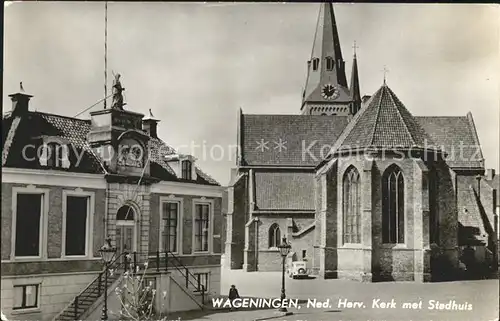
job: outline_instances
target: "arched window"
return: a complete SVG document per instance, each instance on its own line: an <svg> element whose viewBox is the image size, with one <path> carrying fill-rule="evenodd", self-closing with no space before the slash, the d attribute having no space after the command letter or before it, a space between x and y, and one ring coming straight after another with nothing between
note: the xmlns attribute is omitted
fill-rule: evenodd
<svg viewBox="0 0 500 321"><path fill-rule="evenodd" d="M329 71L333 70L334 66L334 61L332 57L326 57L325 59L326 65L326 69Z"/></svg>
<svg viewBox="0 0 500 321"><path fill-rule="evenodd" d="M404 243L404 181L403 175L399 167L392 165L385 172L382 179L382 195L383 199L382 214L382 225L383 243Z"/></svg>
<svg viewBox="0 0 500 321"><path fill-rule="evenodd" d="M117 213L116 220L129 221L133 221L134 219L134 212L133 208L127 205L124 205L119 209Z"/></svg>
<svg viewBox="0 0 500 321"><path fill-rule="evenodd" d="M269 229L269 247L271 248L278 247L280 244L281 238L279 224L273 223Z"/></svg>
<svg viewBox="0 0 500 321"><path fill-rule="evenodd" d="M312 61L313 71L314 71L318 70L319 66L319 60L318 58L314 58Z"/></svg>
<svg viewBox="0 0 500 321"><path fill-rule="evenodd" d="M343 179L343 227L344 243L361 243L361 190L359 173L355 167L351 166L345 173Z"/></svg>

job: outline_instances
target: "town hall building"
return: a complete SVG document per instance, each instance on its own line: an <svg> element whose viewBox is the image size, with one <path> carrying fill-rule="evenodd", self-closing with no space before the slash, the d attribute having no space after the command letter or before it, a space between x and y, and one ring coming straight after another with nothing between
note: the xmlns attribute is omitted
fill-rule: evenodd
<svg viewBox="0 0 500 321"><path fill-rule="evenodd" d="M108 315L110 319L118 319L121 308L114 291L121 282L127 254L135 268L147 268L147 279L157 292L154 304L156 311L165 313L202 308L211 296L218 296L220 288L221 240L223 186L198 167L194 156L180 154L158 136L158 121L151 113L147 116L125 108L118 76L113 87L113 107L90 112L90 118L82 119L32 110L30 103L33 97L22 90L10 95L13 109L2 118L2 163L1 310L10 320L96 320L100 318L106 288L110 303ZM99 251L108 239L116 251L115 260L109 263L107 285L103 276L104 266Z"/></svg>
<svg viewBox="0 0 500 321"><path fill-rule="evenodd" d="M479 140L472 115L435 117L415 116L410 112L414 106L406 106L385 81L373 95L361 96L357 59L354 53L350 81L348 82L332 3L322 3L313 42L312 54L307 63L307 78L297 114L283 115L239 114L237 135L240 148L236 167L232 171L228 192L229 201L226 225L225 261L228 268L249 271L280 271L281 258L278 248L284 237L292 246L291 260L305 260L312 272L320 276L368 281L394 280L427 281L443 276L457 275L465 248L473 249L477 265L495 265L498 223L495 212L497 205L498 178L493 170L486 170Z"/></svg>

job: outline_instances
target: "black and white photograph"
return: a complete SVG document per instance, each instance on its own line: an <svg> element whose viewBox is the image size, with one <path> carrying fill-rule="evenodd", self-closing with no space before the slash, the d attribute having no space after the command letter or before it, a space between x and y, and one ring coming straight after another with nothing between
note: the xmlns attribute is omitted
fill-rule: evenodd
<svg viewBox="0 0 500 321"><path fill-rule="evenodd" d="M483 3L211 2L5 1L3 23L2 169L1 182L1 321L185 321L499 321L500 109L500 5Z"/></svg>

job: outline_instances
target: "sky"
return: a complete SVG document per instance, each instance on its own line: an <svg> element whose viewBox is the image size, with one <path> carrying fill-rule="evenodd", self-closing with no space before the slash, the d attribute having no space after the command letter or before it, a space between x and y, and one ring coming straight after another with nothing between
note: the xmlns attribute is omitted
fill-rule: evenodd
<svg viewBox="0 0 500 321"><path fill-rule="evenodd" d="M247 114L299 114L306 71L306 62L310 57L319 7L318 3L122 3L108 3L108 90L112 89L112 72L120 73L125 92L126 109L148 115L149 108L159 120L158 136L182 153L192 153L201 168L224 185L228 183L231 168L235 166L236 124L239 107ZM472 112L488 168L499 168L500 46L500 7L496 5L446 4L334 4L341 45L349 81L353 52L352 45L356 40L361 93L371 95L382 85L384 65L388 70L387 83L414 116L465 116L468 111ZM24 90L35 97L30 101L30 109L72 117L104 97L104 3L86 2L11 2L5 7L4 28L4 112L10 110L9 94L19 91L19 81L23 82ZM90 118L88 111L79 118ZM101 103L90 110L102 109Z"/></svg>

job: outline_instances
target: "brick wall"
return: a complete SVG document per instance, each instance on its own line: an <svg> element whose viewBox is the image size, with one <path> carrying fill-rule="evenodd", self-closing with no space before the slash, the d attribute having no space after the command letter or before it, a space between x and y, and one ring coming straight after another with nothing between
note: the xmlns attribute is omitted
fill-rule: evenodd
<svg viewBox="0 0 500 321"><path fill-rule="evenodd" d="M325 228L323 232L325 239L324 248L325 246L324 255L324 273L333 272L338 271L338 260L336 248L337 248L338 234L338 207L337 203L338 195L337 191L338 169L338 165L334 165L326 175L326 193L323 206L326 209L324 218Z"/></svg>
<svg viewBox="0 0 500 321"><path fill-rule="evenodd" d="M162 224L160 198L168 200L171 195L174 200L182 199L182 254L192 254L193 242L193 200L199 200L203 197L198 196L175 194L151 194L150 201L150 218L149 223L150 227L149 240L149 251L153 252L159 250L159 242L161 241L160 228L160 224ZM213 247L213 253L216 253L220 254L222 250L221 244L223 218L221 210L222 202L222 198L205 197L203 201L212 201L214 206L213 211L213 231L212 236L217 235L220 237L212 237Z"/></svg>
<svg viewBox="0 0 500 321"><path fill-rule="evenodd" d="M244 258L245 236L245 225L247 221L248 211L248 198L246 189L247 181L247 175L241 179L232 187L228 194L229 204L227 219L228 233L226 252L226 258L231 269L239 269L243 268Z"/></svg>
<svg viewBox="0 0 500 321"><path fill-rule="evenodd" d="M292 247L291 252L295 252L298 260L302 260L302 251L306 250L306 257L309 262L309 269L312 265L314 233L314 229L310 229L302 234L294 236L291 227L291 218L277 214L267 214L264 216L259 216L258 251L258 271L281 271L282 267L282 259L279 250L274 248L269 248L269 237L270 227L275 223L279 225L281 238L286 237L288 242L290 242ZM307 215L302 217L295 215L293 219L300 232L315 221Z"/></svg>
<svg viewBox="0 0 500 321"><path fill-rule="evenodd" d="M2 195L1 202L1 225L2 223L1 232L2 232L1 239L1 260L9 260L11 252L12 222L12 184L2 183L2 187L1 194Z"/></svg>
<svg viewBox="0 0 500 321"><path fill-rule="evenodd" d="M73 188L42 185L36 185L36 188L49 189L47 228L47 255L49 259L62 258L62 228L63 210L62 205L63 199L63 190L74 191L77 187ZM2 260L9 260L11 252L12 228L12 220L13 216L12 209L12 187L26 187L26 185L16 184L2 183ZM95 257L99 257L98 249L102 246L104 237L103 223L105 204L105 190L91 189L78 189L84 192L94 192L94 212L92 232L91 231L93 247L92 252ZM74 262L83 262L81 259ZM36 273L35 270L30 273ZM64 264L60 262L57 264Z"/></svg>
<svg viewBox="0 0 500 321"><path fill-rule="evenodd" d="M438 191L439 195L438 200L439 226L439 231L440 245L447 255L450 264L455 267L458 267L458 256L457 252L458 240L458 218L457 197L454 186L455 180L454 173L443 163L438 163L435 170L438 174L439 180ZM460 188L460 184L458 184L458 188Z"/></svg>

